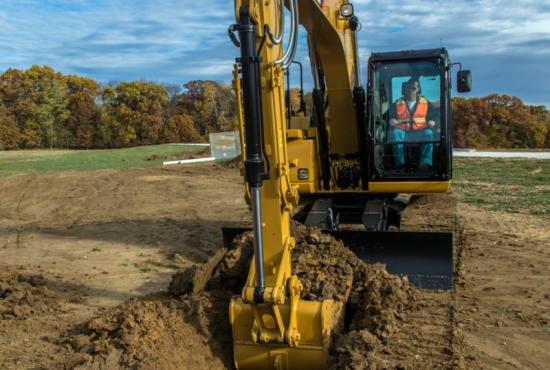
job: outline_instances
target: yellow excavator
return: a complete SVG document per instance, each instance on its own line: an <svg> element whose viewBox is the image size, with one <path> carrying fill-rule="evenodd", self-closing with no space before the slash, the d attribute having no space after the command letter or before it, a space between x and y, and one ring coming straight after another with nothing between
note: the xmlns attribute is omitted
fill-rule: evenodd
<svg viewBox="0 0 550 370"><path fill-rule="evenodd" d="M361 87L357 35L360 25L352 4L346 0L235 0L236 24L229 26L229 36L241 52L234 65L233 86L236 92L244 165L245 187L253 218L254 256L242 295L231 300L229 311L233 337L235 366L239 369L323 369L326 364L333 326L343 314L341 304L328 300L317 302L300 299L302 285L291 269L291 254L296 242L291 231L292 219L317 227L343 240L364 259L387 263L390 271L407 275L416 285L448 288L452 277L452 236L426 233L387 232L398 225L399 213L404 206L400 194L448 192L452 174L452 147L450 107L451 63L445 49L373 53L368 62L368 80L366 88ZM287 83L298 45L300 25L306 30L313 85L312 108L295 113L288 104L289 87ZM470 91L471 73L462 69L457 76L457 87L460 92ZM229 240L241 230L224 229L224 239ZM381 246L374 248L361 248L366 244ZM415 240L425 247L414 246Z"/></svg>

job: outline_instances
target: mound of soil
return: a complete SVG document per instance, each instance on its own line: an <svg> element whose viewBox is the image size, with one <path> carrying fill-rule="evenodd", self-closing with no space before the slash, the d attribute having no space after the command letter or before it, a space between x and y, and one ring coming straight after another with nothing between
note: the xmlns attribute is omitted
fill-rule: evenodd
<svg viewBox="0 0 550 370"><path fill-rule="evenodd" d="M179 300L166 297L152 297L140 300L133 300L92 320L65 341L78 353L82 354L87 361L76 368L81 369L107 369L111 368L138 369L194 369L203 368L222 369L228 367L220 353L224 349L218 346L218 342L211 342L217 335L215 327L211 326L208 320L212 315L221 314L220 309L212 304L218 300L206 294L189 300ZM224 320L220 318L219 322L223 326ZM189 318L195 316L195 322ZM230 346L230 341L225 346ZM226 332L230 328L224 328Z"/></svg>
<svg viewBox="0 0 550 370"><path fill-rule="evenodd" d="M243 235L235 240L231 249L222 255L218 253L202 266L195 266L173 275L168 294L133 300L107 312L69 333L64 341L77 353L87 356L86 362L78 366L78 369L108 369L112 368L133 369L233 369L231 328L227 317L229 302L232 296L240 293L252 255L252 243L250 235ZM217 264L210 263L217 260Z"/></svg>
<svg viewBox="0 0 550 370"><path fill-rule="evenodd" d="M238 169L242 167L243 165L242 157L240 155L230 160L222 161L216 164L224 168Z"/></svg>
<svg viewBox="0 0 550 370"><path fill-rule="evenodd" d="M240 293L253 253L251 232L237 238L231 247L223 256L214 267L197 267L174 275L167 295L131 301L89 322L70 336L66 341L74 350L91 357L81 368L103 369L112 366L128 369L189 369L202 368L219 369L232 368L232 338L227 316L228 305L232 296ZM312 300L334 299L345 304L347 316L344 329L333 337L331 367L337 369L379 368L399 366L380 354L387 350L386 340L400 330L402 320L409 310L413 310L421 292L399 277L389 274L382 265L368 265L359 259L339 241L316 230L299 225L294 228L298 243L293 253L293 269L304 285L303 299ZM212 277L204 283L206 274Z"/></svg>
<svg viewBox="0 0 550 370"><path fill-rule="evenodd" d="M391 364L379 353L391 351L384 342L400 329L403 318L408 312L416 309L416 302L423 293L403 279L387 272L385 266L380 264L367 264L361 260L340 241L317 230L298 225L295 229L297 245L293 253L293 269L304 285L303 299L312 300L332 299L345 303L346 313L344 330L334 334L331 352L332 356L330 369L395 368L401 364Z"/></svg>
<svg viewBox="0 0 550 370"><path fill-rule="evenodd" d="M58 304L58 298L55 292L49 290L46 286L46 280L43 275L21 274L10 272L0 272L0 319L5 320L23 320L30 317L35 314L49 312L56 308Z"/></svg>
<svg viewBox="0 0 550 370"><path fill-rule="evenodd" d="M193 159L206 157L210 157L210 147L206 147L198 150L190 151L183 151L178 153L167 155L152 155L146 159L149 161L156 160L174 160Z"/></svg>

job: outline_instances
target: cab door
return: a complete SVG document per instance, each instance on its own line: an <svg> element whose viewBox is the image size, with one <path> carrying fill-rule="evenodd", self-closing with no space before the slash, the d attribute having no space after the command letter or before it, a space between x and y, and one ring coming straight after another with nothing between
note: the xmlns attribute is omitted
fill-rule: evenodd
<svg viewBox="0 0 550 370"><path fill-rule="evenodd" d="M438 181L450 179L451 154L450 115L448 79L447 73L442 73L442 59L422 60L373 63L370 72L368 111L368 150L370 154L369 161L369 182L384 181Z"/></svg>

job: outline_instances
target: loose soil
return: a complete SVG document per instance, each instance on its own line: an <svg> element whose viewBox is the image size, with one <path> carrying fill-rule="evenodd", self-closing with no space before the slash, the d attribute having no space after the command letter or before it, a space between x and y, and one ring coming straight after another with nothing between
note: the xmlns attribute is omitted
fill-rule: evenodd
<svg viewBox="0 0 550 370"><path fill-rule="evenodd" d="M109 170L0 178L0 320L0 368L13 369L191 369L202 368L223 369L232 367L231 336L226 312L232 294L239 294L251 255L250 235L244 235L226 252L221 250L221 227L247 225L250 219L237 166L209 165L163 169ZM440 229L459 222L455 234L456 285L452 292L427 292L410 285L406 280L387 273L382 265L365 265L338 241L315 230L296 226L297 246L293 254L293 269L304 285L303 299L319 300L329 298L348 302L345 330L334 335L331 351L331 368L368 369L462 368L543 369L549 361L550 327L549 267L550 263L548 218L485 211L450 198L437 196L415 199L401 226L406 229L421 225L423 230Z"/></svg>
<svg viewBox="0 0 550 370"><path fill-rule="evenodd" d="M205 147L199 150L189 151L184 151L177 153L169 155L153 155L146 159L148 160L177 160L192 159L208 157L210 156L211 152L209 147Z"/></svg>

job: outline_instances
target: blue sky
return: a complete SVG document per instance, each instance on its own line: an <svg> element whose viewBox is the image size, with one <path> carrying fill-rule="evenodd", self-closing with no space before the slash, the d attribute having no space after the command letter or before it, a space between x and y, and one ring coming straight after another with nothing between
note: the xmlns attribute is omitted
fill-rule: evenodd
<svg viewBox="0 0 550 370"><path fill-rule="evenodd" d="M0 71L9 68L26 68L33 64L49 65L62 72L89 76L101 82L132 80L145 80L181 84L193 79L208 79L229 82L233 61L238 52L227 38L227 26L234 22L233 0L0 0ZM453 60L462 62L464 67L474 71L474 96L482 96L493 92L518 96L528 103L550 105L550 1L520 0L383 0L355 0L354 6L363 26L359 35L361 60L364 68L371 52L447 46ZM307 65L307 53L302 49L296 57Z"/></svg>

